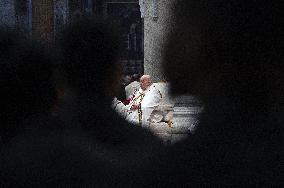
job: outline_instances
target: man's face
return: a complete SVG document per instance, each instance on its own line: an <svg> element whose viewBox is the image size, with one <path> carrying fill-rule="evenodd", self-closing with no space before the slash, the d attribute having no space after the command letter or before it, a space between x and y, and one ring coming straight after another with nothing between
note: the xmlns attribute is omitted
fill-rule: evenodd
<svg viewBox="0 0 284 188"><path fill-rule="evenodd" d="M147 88L150 84L150 80L147 78L141 78L140 81L140 86L143 91L147 89Z"/></svg>

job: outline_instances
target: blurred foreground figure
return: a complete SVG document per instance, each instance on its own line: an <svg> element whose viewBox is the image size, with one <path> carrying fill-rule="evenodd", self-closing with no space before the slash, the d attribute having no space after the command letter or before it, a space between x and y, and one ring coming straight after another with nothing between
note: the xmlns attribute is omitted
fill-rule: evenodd
<svg viewBox="0 0 284 188"><path fill-rule="evenodd" d="M0 28L0 88L1 98L0 102L1 106L0 125L0 140L5 144L10 142L15 136L20 135L26 132L24 122L28 119L32 119L44 116L48 116L52 106L55 102L55 89L54 84L52 81L52 63L51 58L48 57L43 46L33 41L30 41L26 39L18 33L12 30L5 28Z"/></svg>
<svg viewBox="0 0 284 188"><path fill-rule="evenodd" d="M52 60L43 46L36 42L24 38L15 32L4 28L0 30L0 48L1 52L0 57L0 88L1 94L0 131L2 144L0 148L0 187L12 187L38 185L42 184L49 179L54 172L50 172L57 169L55 167L51 168L51 166L62 162L55 158L62 155L61 151L66 151L60 147L59 139L64 138L60 135L60 123L51 117L51 111L52 107L55 103L56 97L55 86L52 77L53 71Z"/></svg>
<svg viewBox="0 0 284 188"><path fill-rule="evenodd" d="M88 146L90 151L85 152L90 153L97 165L92 166L94 174L90 173L90 178L88 181L99 187L106 186L133 186L147 183L152 178L148 172L152 164L152 159L161 148L160 142L149 132L139 127L132 126L110 108L113 101L113 97L118 95L120 87L121 65L119 61L120 47L120 36L118 31L112 24L105 20L96 20L85 18L69 26L65 31L60 42L63 56L63 66L67 80L65 98L61 105L62 109L59 115L63 121L81 129L89 140Z"/></svg>
<svg viewBox="0 0 284 188"><path fill-rule="evenodd" d="M265 1L241 0L237 1L223 0L198 1L188 0L181 0L176 3L175 10L175 26L174 31L170 33L164 59L166 71L171 83L172 93L176 95L183 94L198 95L205 104L205 110L200 120L200 124L194 135L181 145L175 145L169 155L165 156L170 161L164 164L163 172L168 175L164 176L166 186L172 184L192 185L252 185L261 186L278 185L283 183L283 164L283 141L283 67L283 40L279 40L283 34L283 19L282 12L283 4L277 1Z"/></svg>
<svg viewBox="0 0 284 188"><path fill-rule="evenodd" d="M18 127L24 129L11 137L1 146L0 161L0 187L112 187L116 186L125 187L147 184L151 182L152 176L148 170L152 165L152 159L160 149L160 142L151 134L141 128L132 126L124 121L110 109L112 98L116 94L117 78L120 73L117 59L118 55L119 43L116 33L108 23L85 19L68 26L61 37L61 48L64 72L66 76L65 94L59 103L55 114L51 116L51 108L55 102L55 91L52 81L52 62L47 54L41 52L42 47L32 44L28 41L18 44L17 38L8 40L3 37L4 44L0 46L9 49L9 53L1 54L1 76L5 75L0 83L6 84L1 89L9 100L1 114L1 128L7 118L20 116L24 120L18 121L16 128L9 128L16 131ZM14 124L7 122L6 127ZM11 118L11 122L15 120Z"/></svg>

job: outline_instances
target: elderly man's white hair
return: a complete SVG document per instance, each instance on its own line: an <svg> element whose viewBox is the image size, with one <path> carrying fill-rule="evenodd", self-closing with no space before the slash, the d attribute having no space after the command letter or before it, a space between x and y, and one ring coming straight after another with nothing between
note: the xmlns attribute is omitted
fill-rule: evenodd
<svg viewBox="0 0 284 188"><path fill-rule="evenodd" d="M140 80L145 79L149 80L150 82L151 80L151 76L149 75L144 75L142 76L141 76Z"/></svg>

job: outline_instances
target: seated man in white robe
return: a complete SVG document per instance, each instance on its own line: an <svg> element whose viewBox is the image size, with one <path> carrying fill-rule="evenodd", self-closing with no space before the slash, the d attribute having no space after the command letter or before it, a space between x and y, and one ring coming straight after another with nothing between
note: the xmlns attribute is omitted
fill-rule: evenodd
<svg viewBox="0 0 284 188"><path fill-rule="evenodd" d="M129 113L130 119L129 117L130 122L142 125L143 114L141 106L141 104L144 98L149 91L151 84L151 80L149 75L143 75L140 79L140 89L136 92L134 96L131 100L129 104L130 105L127 105Z"/></svg>
<svg viewBox="0 0 284 188"><path fill-rule="evenodd" d="M154 109L159 106L162 96L161 92L156 88L156 84L151 84L151 79L149 75L143 75L140 79L140 89L138 90L128 106L130 114L130 121L134 123L139 124L145 127L148 127L151 121L150 117Z"/></svg>
<svg viewBox="0 0 284 188"><path fill-rule="evenodd" d="M128 120L129 120L133 123L139 124L145 127L149 127L155 129L155 127L165 127L163 128L171 127L173 116L173 108L174 104L172 100L169 95L168 88L169 90L169 85L167 82L151 83L151 79L149 75L145 75L140 78L140 84L141 88L138 90L128 106L129 116Z"/></svg>

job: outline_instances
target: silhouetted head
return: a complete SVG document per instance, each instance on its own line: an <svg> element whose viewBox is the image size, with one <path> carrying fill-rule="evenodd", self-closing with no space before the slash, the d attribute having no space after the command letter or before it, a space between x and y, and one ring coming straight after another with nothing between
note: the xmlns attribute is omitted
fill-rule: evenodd
<svg viewBox="0 0 284 188"><path fill-rule="evenodd" d="M17 127L12 126L19 124L23 120L31 115L43 113L48 113L55 100L55 91L54 84L52 80L52 61L43 46L39 44L26 39L14 32L3 28L0 32L0 47L1 51L0 58L0 88L1 98L0 100L1 110L0 114L1 134L5 134L11 131L15 133Z"/></svg>
<svg viewBox="0 0 284 188"><path fill-rule="evenodd" d="M140 74L133 74L132 77L132 81L139 81L140 76L138 75Z"/></svg>
<svg viewBox="0 0 284 188"><path fill-rule="evenodd" d="M124 84L127 85L130 83L131 83L131 76L129 75L125 75L123 79Z"/></svg>
<svg viewBox="0 0 284 188"><path fill-rule="evenodd" d="M120 46L120 32L113 24L106 20L98 20L84 17L81 19L77 20L66 28L61 37L60 44L62 49L64 69L66 73L69 86L78 93L91 93L97 96L115 96L114 92L117 92L120 86L121 74L121 67L119 62Z"/></svg>
<svg viewBox="0 0 284 188"><path fill-rule="evenodd" d="M201 0L197 1L189 0L182 0L175 3L174 30L170 33L164 57L165 69L170 80L173 94L192 94L199 95L205 100L211 97L222 96L229 96L237 100L240 99L241 103L258 103L273 98L274 92L283 88L283 80L280 69L283 70L283 55L281 48L284 41L280 40L282 33L280 25L283 25L283 20L281 14L281 5L276 2L262 0L258 1L252 0L242 0L238 1L224 0Z"/></svg>
<svg viewBox="0 0 284 188"><path fill-rule="evenodd" d="M151 80L150 75L143 75L140 79L140 86L143 91L145 91L151 84Z"/></svg>

